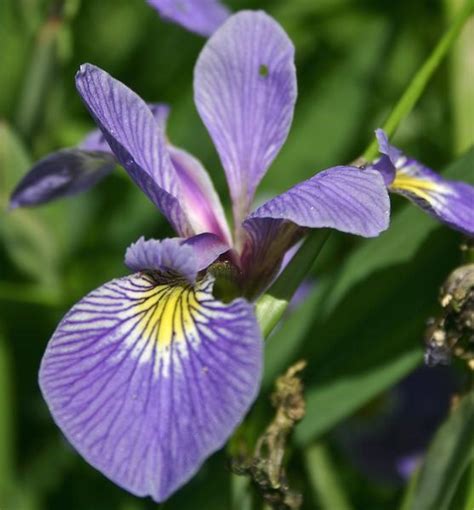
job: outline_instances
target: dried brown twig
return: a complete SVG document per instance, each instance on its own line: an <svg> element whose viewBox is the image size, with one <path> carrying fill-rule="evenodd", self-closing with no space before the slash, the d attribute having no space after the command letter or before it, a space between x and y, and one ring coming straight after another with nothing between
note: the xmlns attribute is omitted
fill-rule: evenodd
<svg viewBox="0 0 474 510"><path fill-rule="evenodd" d="M264 501L274 510L298 510L302 504L302 495L290 489L286 475L284 464L285 453L288 439L296 424L305 416L305 403L303 393L303 384L299 376L300 372L306 367L306 361L299 361L290 367L285 374L279 377L275 384L275 390L271 397L272 406L276 408L275 417L257 441L254 454L250 459L233 461L232 468L236 474L249 476L258 490Z"/></svg>

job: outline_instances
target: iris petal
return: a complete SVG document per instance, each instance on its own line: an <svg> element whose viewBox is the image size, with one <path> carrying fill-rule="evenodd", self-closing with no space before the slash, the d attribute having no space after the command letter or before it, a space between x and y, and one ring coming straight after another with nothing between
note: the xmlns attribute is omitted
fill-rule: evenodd
<svg viewBox="0 0 474 510"><path fill-rule="evenodd" d="M148 3L158 11L163 18L174 22L193 32L197 33L204 36L209 36L222 24L231 12L217 0L148 0Z"/></svg>
<svg viewBox="0 0 474 510"><path fill-rule="evenodd" d="M474 236L474 187L464 183L447 180L415 160L404 158L399 158L396 176L389 189L409 199L438 220L470 236Z"/></svg>
<svg viewBox="0 0 474 510"><path fill-rule="evenodd" d="M235 224L239 225L248 212L256 187L285 141L291 124L296 96L296 75L294 63L294 46L279 24L263 12L241 11L228 19L209 40L200 55L195 68L194 81L195 100L199 113L215 144L227 177L234 207Z"/></svg>
<svg viewBox="0 0 474 510"><path fill-rule="evenodd" d="M65 149L50 154L36 163L33 167L21 180L13 191L10 201L10 208L38 205L49 202L57 198L73 195L90 189L112 171L116 165L115 157L105 152L94 152L78 149Z"/></svg>
<svg viewBox="0 0 474 510"><path fill-rule="evenodd" d="M382 158L370 166L382 174L390 190L406 197L439 221L469 236L474 236L474 187L465 183L448 180L416 160L405 156L399 149L390 144L386 135L383 130L377 129L376 134Z"/></svg>
<svg viewBox="0 0 474 510"><path fill-rule="evenodd" d="M157 273L137 273L110 282L91 293L72 308L59 325L50 342L41 365L40 385L55 420L69 440L87 461L116 483L136 495L150 495L157 501L162 501L189 479L212 452L221 447L244 416L257 394L261 374L262 342L252 305L241 299L225 304L218 302L212 295L212 278L208 276L192 285L185 280L163 278Z"/></svg>
<svg viewBox="0 0 474 510"><path fill-rule="evenodd" d="M154 202L167 218L178 234L182 236L192 235L193 231L179 202L179 184L167 150L163 131L157 123L150 109L143 100L128 88L102 70L89 64L84 64L76 76L77 88L83 100L97 123L118 160L148 197Z"/></svg>
<svg viewBox="0 0 474 510"><path fill-rule="evenodd" d="M390 206L388 196L384 182L378 171L371 169L361 170L357 168L340 166L323 171L311 178L298 184L286 192L272 199L261 206L249 216L249 220L256 218L270 218L291 221L300 227L321 228L329 228L366 237L376 236L388 227Z"/></svg>

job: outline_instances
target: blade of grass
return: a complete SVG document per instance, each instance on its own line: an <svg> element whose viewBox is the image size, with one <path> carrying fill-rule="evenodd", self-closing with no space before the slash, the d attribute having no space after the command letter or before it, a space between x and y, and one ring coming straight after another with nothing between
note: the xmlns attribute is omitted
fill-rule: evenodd
<svg viewBox="0 0 474 510"><path fill-rule="evenodd" d="M452 23L444 35L440 40L428 58L415 75L407 89L393 109L383 126L383 128L389 137L393 134L403 119L409 114L424 91L434 73L438 68L443 59L455 42L468 19L474 13L474 0L466 0L464 6L454 18ZM366 161L371 161L376 157L378 150L378 145L375 138L365 151L363 156Z"/></svg>
<svg viewBox="0 0 474 510"><path fill-rule="evenodd" d="M321 443L314 443L305 451L305 461L308 474L315 497L320 503L321 510L351 510L351 507L339 480L336 471L329 453L326 447Z"/></svg>

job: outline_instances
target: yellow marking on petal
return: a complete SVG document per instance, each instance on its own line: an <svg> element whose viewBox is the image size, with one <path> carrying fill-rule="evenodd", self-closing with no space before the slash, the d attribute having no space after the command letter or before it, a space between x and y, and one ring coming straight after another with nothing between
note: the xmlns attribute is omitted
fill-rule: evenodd
<svg viewBox="0 0 474 510"><path fill-rule="evenodd" d="M442 194L446 192L445 187L441 184L425 179L414 177L397 171L396 177L390 187L393 189L398 190L407 191L432 204L435 200L431 193Z"/></svg>
<svg viewBox="0 0 474 510"><path fill-rule="evenodd" d="M142 341L157 347L157 353L169 347L173 342L180 342L197 338L197 334L195 322L195 314L202 306L200 299L207 298L209 294L201 291L198 283L194 289L190 284L179 281L168 285L158 284L149 290L145 290L134 297L140 302L132 308L133 315L139 315L139 320L136 326ZM154 283L151 279L148 283Z"/></svg>

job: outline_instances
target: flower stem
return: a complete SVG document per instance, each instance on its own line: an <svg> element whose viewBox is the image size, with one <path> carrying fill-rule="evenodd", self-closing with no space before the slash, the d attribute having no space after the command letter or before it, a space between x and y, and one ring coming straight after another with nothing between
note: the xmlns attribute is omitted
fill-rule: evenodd
<svg viewBox="0 0 474 510"><path fill-rule="evenodd" d="M453 45L467 20L474 11L474 0L466 0L463 7L454 18L451 25L436 46L424 64L415 75L410 84L390 114L383 126L383 128L389 137L393 134L403 119L409 114L424 91L432 76L449 50ZM377 141L374 139L364 152L363 157L366 161L371 161L376 157L378 149Z"/></svg>

